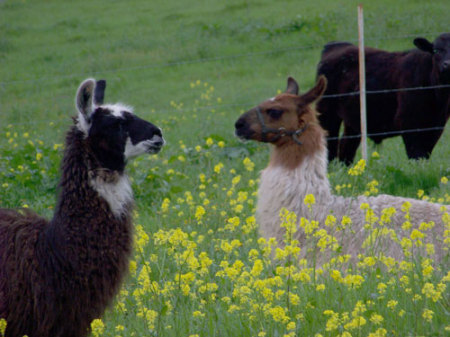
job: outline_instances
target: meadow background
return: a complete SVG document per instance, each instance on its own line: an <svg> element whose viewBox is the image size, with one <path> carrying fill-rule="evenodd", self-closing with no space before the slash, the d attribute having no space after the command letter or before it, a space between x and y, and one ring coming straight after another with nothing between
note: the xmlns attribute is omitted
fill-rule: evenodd
<svg viewBox="0 0 450 337"><path fill-rule="evenodd" d="M267 164L269 149L267 145L239 142L234 136L234 122L241 113L285 88L287 75L296 77L303 92L314 84L316 67L323 44L332 40L357 41L357 3L364 3L366 45L391 50L411 49L413 37L422 36L432 40L440 33L448 30L449 3L445 0L355 1L203 1L141 0L119 1L18 0L0 2L0 207L29 207L48 217L52 215L65 132L74 114L74 96L79 83L87 77L107 79L106 101L131 104L138 115L162 127L167 144L159 155L134 160L129 167L136 199L136 245L130 272L120 296L102 320L93 322L93 335L100 336L378 336L443 336L450 333L450 312L448 264L430 270L426 257L400 262L392 266L374 256L362 256L359 264L350 269L337 262L317 275L288 252L273 264L270 259L271 244L259 239L253 216L259 171ZM450 134L448 125L429 161L408 161L400 138L387 139L379 149L370 144L369 153L376 152L370 159L363 175L356 177L348 175L347 168L331 162L329 176L335 193L347 195L386 193L417 198L426 198L449 204Z"/></svg>

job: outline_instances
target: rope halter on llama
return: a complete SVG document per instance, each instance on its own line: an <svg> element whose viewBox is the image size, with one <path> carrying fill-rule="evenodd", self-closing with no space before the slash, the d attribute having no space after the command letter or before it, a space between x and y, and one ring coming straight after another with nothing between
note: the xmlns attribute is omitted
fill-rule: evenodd
<svg viewBox="0 0 450 337"><path fill-rule="evenodd" d="M298 138L307 128L309 124L305 124L305 126L296 130L288 130L283 127L276 129L267 127L264 121L261 111L259 107L257 107L256 110L257 117L261 125L261 137L263 142L268 141L267 136L270 132L276 136L269 141L274 142L285 136L291 136L292 138L298 145L302 145L302 143Z"/></svg>

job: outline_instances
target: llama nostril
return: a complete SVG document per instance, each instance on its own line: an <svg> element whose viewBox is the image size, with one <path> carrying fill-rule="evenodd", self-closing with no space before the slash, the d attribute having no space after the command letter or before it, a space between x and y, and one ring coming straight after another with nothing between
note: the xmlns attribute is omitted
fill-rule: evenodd
<svg viewBox="0 0 450 337"><path fill-rule="evenodd" d="M157 147L161 147L163 146L165 142L163 138L157 135L155 135L152 139L152 145L153 145Z"/></svg>

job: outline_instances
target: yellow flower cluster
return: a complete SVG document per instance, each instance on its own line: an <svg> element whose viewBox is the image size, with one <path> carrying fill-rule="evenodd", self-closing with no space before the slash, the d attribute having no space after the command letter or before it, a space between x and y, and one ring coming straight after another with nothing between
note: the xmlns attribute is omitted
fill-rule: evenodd
<svg viewBox="0 0 450 337"><path fill-rule="evenodd" d="M357 257L346 256L342 251L355 235L356 225L349 216L338 217L329 213L323 224L313 218L316 202L314 195L309 194L302 201L308 211L307 217L295 214L286 209L280 210L280 233L285 234L281 240L260 238L255 213L257 180L255 174L261 161L256 157L227 157L225 142L213 136L203 138L199 144L190 144L188 139L181 141L166 158L137 160L138 165L130 165L139 209L135 215L134 254L129 265L129 277L120 292L113 308L103 320L95 319L91 326L93 336L207 336L215 334L242 336L368 336L375 337L434 334L450 330L450 326L445 321L447 300L449 293L450 272L434 262L436 252L450 249L450 216L443 210L443 219L446 226L441 247L427 243L437 225L433 222L413 223L410 215L415 211L409 202L397 211L391 207L376 211L368 204L361 205L365 214L364 243ZM39 142L28 137L25 143L33 147L30 158L38 164L15 163L13 171L7 172L20 178L32 169L38 172L45 167L48 152L37 149ZM402 247L405 257L396 259L385 255L382 246L394 243ZM201 100L211 100L215 89L208 84L197 80L191 88L204 90ZM365 171L365 161L359 161L347 174L358 177ZM378 194L379 182L373 180L365 185L366 195ZM335 189L349 194L361 178L355 178L352 184L346 183ZM185 168L193 162L203 168L190 177ZM393 229L392 222L393 216L405 218L401 227ZM165 130L183 119L166 119ZM0 319L0 333L5 334L6 321ZM18 143L12 131L8 131L13 144ZM184 105L174 101L172 107L178 110ZM411 323L412 317L420 317L416 326ZM441 185L447 184L448 179L442 176ZM53 151L60 150L61 146L56 144ZM9 189L13 183L2 183ZM153 165L141 165L146 160ZM297 234L304 239L300 244ZM152 198L147 198L150 189Z"/></svg>
<svg viewBox="0 0 450 337"><path fill-rule="evenodd" d="M362 175L363 171L364 172L366 165L366 163L364 159L360 159L357 164L352 167L348 170L348 174L352 176L357 176Z"/></svg>

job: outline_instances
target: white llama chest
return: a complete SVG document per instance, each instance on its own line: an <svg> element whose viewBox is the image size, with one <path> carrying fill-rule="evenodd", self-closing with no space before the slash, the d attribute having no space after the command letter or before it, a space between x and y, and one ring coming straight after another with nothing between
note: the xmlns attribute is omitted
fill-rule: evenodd
<svg viewBox="0 0 450 337"><path fill-rule="evenodd" d="M321 212L323 204L329 205L328 202L331 201L331 194L328 180L323 170L320 158L308 158L311 160L306 160L298 167L294 169L290 169L280 166L269 167L262 171L261 176L261 180L258 193L257 216L262 232L270 232L274 234L279 231L280 220L279 215L280 210L284 208L296 213L298 217L317 218ZM311 212L304 203L304 197L309 194L313 194L317 203Z"/></svg>
<svg viewBox="0 0 450 337"><path fill-rule="evenodd" d="M110 207L111 210L116 217L121 216L124 212L127 205L132 201L133 197L132 189L129 180L127 176L123 175L115 182L106 182L98 177L90 179L91 186L99 193L99 195L105 199Z"/></svg>

